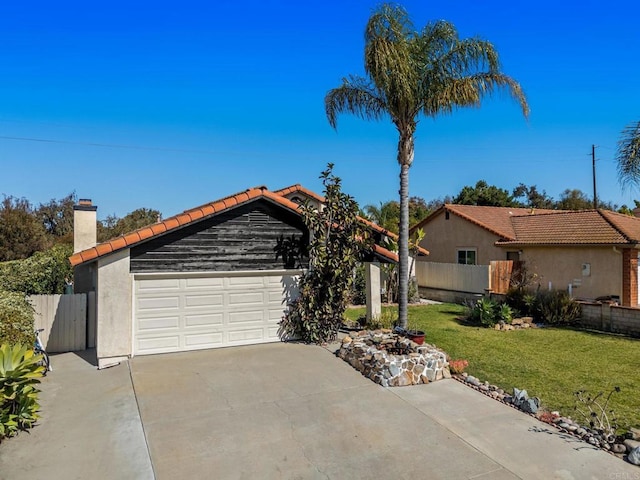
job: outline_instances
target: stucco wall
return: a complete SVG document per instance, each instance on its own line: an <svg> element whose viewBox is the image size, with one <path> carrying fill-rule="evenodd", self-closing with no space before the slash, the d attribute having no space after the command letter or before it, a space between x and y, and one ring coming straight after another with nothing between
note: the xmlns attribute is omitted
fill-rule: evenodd
<svg viewBox="0 0 640 480"><path fill-rule="evenodd" d="M573 294L574 298L592 299L600 296L611 295L622 296L622 254L616 251L611 247L527 247L522 249L521 260L525 260L525 265L529 273L538 275L535 284L539 284L542 288L547 289L550 281L554 289L567 289L569 283L573 284ZM583 275L582 264L590 264L590 275Z"/></svg>
<svg viewBox="0 0 640 480"><path fill-rule="evenodd" d="M125 249L98 261L98 269L96 290L97 298L97 314L96 351L98 359L99 367L104 367L130 356L132 348L132 279L130 273L129 249Z"/></svg>
<svg viewBox="0 0 640 480"><path fill-rule="evenodd" d="M507 250L494 246L499 237L476 225L451 213L447 221L445 212L443 212L424 226L425 238L419 245L429 250L428 262L457 263L457 250L463 248L476 248L477 252L476 263L480 265L487 265L493 260L507 260Z"/></svg>

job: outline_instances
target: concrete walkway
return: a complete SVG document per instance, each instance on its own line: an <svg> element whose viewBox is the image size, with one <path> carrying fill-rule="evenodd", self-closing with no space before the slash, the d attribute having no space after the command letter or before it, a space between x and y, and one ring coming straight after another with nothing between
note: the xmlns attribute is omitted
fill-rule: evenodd
<svg viewBox="0 0 640 480"><path fill-rule="evenodd" d="M55 371L43 381L43 423L32 430L0 444L0 479L12 479L34 474L52 479L182 479L199 478L242 479L366 479L370 478L491 479L640 479L640 469L587 445L451 379L420 386L386 389L370 382L325 349L295 344L270 344L135 358L129 363L100 372L73 353L54 356Z"/></svg>

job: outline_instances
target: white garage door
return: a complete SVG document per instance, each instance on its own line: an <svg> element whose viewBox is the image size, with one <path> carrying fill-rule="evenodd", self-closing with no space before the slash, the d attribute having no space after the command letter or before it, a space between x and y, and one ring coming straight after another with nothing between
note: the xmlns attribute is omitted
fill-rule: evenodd
<svg viewBox="0 0 640 480"><path fill-rule="evenodd" d="M300 271L282 271L272 273L262 272L237 274L179 275L136 275L135 283L134 354L139 355L271 342L278 341L278 324L286 308L288 298L295 294L295 279Z"/></svg>

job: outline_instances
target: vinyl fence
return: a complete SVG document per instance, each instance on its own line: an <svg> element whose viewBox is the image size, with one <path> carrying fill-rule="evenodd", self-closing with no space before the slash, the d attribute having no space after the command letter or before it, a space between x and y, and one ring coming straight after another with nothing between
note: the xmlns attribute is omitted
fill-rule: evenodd
<svg viewBox="0 0 640 480"><path fill-rule="evenodd" d="M40 336L47 351L51 353L60 352L79 351L93 346L91 340L87 343L87 338L94 339L94 332L87 332L87 325L94 325L88 315L96 309L90 308L95 300L95 292L85 294L47 295L34 295L28 297L35 310L34 324L36 329L44 328Z"/></svg>
<svg viewBox="0 0 640 480"><path fill-rule="evenodd" d="M421 287L479 294L484 294L486 290L490 288L490 266L486 265L467 265L446 263L424 262L416 262L416 276L419 286Z"/></svg>

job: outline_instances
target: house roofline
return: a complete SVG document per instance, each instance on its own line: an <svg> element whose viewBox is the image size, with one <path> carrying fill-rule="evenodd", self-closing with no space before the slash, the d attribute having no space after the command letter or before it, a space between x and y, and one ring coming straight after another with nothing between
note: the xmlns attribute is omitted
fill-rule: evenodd
<svg viewBox="0 0 640 480"><path fill-rule="evenodd" d="M75 266L95 261L100 258L124 249L138 245L151 239L180 229L195 222L201 221L233 208L260 199L266 199L299 214L299 205L283 196L282 191L296 187L298 191L306 191L311 193L314 198L323 198L318 195L297 185L275 192L271 192L265 186L255 187L185 211L155 224L143 227L128 233L106 241L72 255L69 259L71 265ZM398 255L376 244L373 251L390 261L397 262ZM359 221L366 225L379 231L387 231L373 223L359 217ZM428 254L427 250L421 250Z"/></svg>

